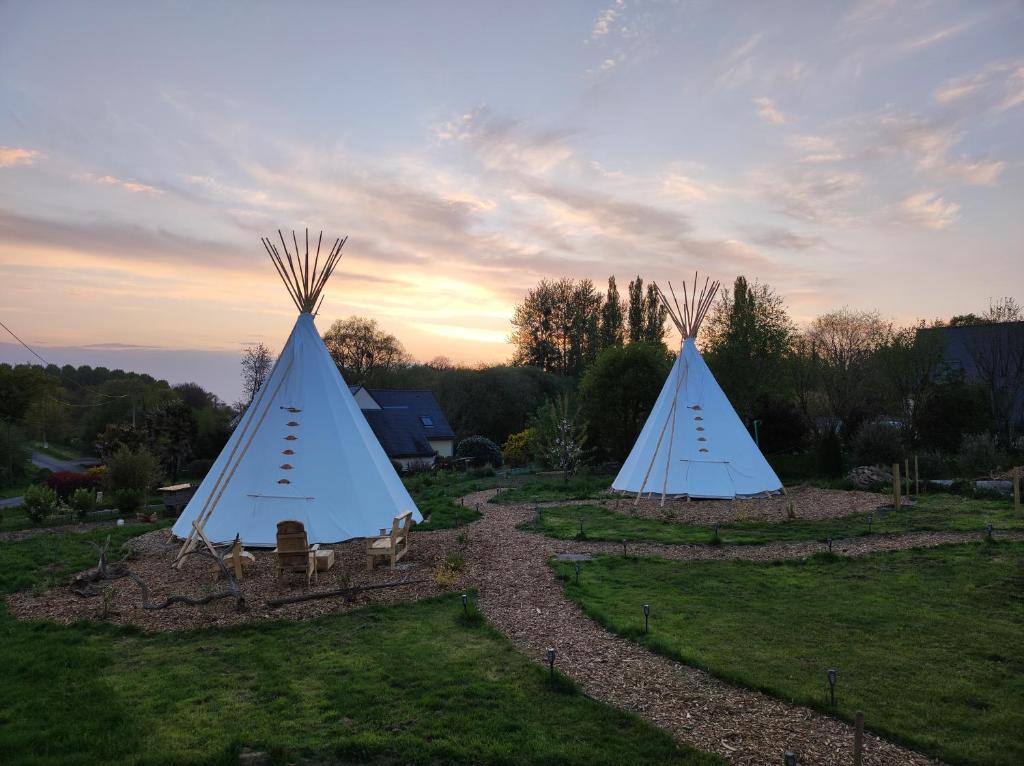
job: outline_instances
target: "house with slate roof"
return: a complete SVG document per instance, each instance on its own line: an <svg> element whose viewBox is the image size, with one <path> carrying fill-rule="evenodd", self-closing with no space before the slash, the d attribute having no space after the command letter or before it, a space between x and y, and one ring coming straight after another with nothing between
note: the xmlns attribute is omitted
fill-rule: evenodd
<svg viewBox="0 0 1024 766"><path fill-rule="evenodd" d="M433 393L427 390L369 389L361 385L349 386L355 400L388 457L405 468L414 463L423 462L433 463L435 456L449 457L453 455L455 435Z"/></svg>

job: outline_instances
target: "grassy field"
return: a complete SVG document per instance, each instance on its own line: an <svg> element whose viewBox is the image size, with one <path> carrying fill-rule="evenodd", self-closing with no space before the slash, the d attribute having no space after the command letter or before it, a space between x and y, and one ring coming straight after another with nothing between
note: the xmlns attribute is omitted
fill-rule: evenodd
<svg viewBox="0 0 1024 766"><path fill-rule="evenodd" d="M607 496L613 478L611 474L582 475L570 478L567 482L561 476L549 475L526 475L508 480L501 485L508 488L491 501L498 504L517 504L533 502L547 502L565 500L581 500L598 498Z"/></svg>
<svg viewBox="0 0 1024 766"><path fill-rule="evenodd" d="M1024 758L1024 591L1024 543L1003 543L954 546L845 558L823 554L801 562L724 562L682 563L656 559L602 557L583 565L579 586L570 564L557 565L568 595L600 623L663 654L706 669L723 678L788 699L826 709L826 670L838 670L836 714L850 719L857 709L865 711L868 728L955 764L1020 764ZM642 604L651 604L650 633L645 634Z"/></svg>
<svg viewBox="0 0 1024 766"><path fill-rule="evenodd" d="M63 626L15 621L0 604L0 666L5 669L0 691L0 753L4 764L234 764L243 745L268 750L279 764L312 757L367 763L721 763L713 757L677 747L667 735L636 718L583 697L560 675L551 684L544 669L528 661L474 613L464 620L457 596L390 607L373 607L305 622L278 621L223 629L152 635L106 625ZM17 543L0 543L0 593L46 585L94 563L95 551L88 543L111 534L116 544L153 527L138 524L77 535L42 535Z"/></svg>
<svg viewBox="0 0 1024 766"><path fill-rule="evenodd" d="M589 505L543 508L538 521L528 522L523 528L561 539L573 539L579 534L581 519L586 538L592 540L644 542L671 544L705 544L714 542L714 530L706 525L698 526L630 516L625 502L619 512L601 507ZM871 533L886 534L922 531L984 531L989 522L997 529L1024 529L1024 516L1014 515L1011 501L977 500L946 494L919 495L917 506L897 512L873 513ZM761 544L775 542L850 538L868 534L867 512L834 519L812 520L793 519L777 523L753 522L722 524L719 530L719 542L726 544Z"/></svg>

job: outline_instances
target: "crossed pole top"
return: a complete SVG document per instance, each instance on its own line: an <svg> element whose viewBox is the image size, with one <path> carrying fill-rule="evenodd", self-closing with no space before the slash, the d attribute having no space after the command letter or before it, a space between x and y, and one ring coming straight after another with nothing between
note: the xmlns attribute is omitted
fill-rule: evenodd
<svg viewBox="0 0 1024 766"><path fill-rule="evenodd" d="M316 314L323 300L322 291L342 255L342 248L347 241L347 237L336 239L323 264L319 263L322 238L322 230L318 238L313 265L310 269L309 229L305 229L305 257L300 257L297 238L293 229L294 260L280 229L278 231L281 245L284 251L284 258L269 237L260 238L263 244L296 307L302 313Z"/></svg>
<svg viewBox="0 0 1024 766"><path fill-rule="evenodd" d="M671 304L659 285L654 283L660 299L684 341L689 338L695 338L700 328L701 324L712 304L720 286L720 281L712 281L707 277L699 295L697 293L698 276L695 272L692 288L688 290L685 279L682 286L683 303L680 305L670 281L668 283L672 299Z"/></svg>

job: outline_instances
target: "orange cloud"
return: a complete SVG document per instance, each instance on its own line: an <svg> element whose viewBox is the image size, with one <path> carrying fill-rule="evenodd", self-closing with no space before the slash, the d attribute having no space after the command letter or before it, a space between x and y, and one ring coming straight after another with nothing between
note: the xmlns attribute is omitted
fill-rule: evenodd
<svg viewBox="0 0 1024 766"><path fill-rule="evenodd" d="M30 165L43 156L39 151L16 147L0 146L0 167L6 167L18 165Z"/></svg>

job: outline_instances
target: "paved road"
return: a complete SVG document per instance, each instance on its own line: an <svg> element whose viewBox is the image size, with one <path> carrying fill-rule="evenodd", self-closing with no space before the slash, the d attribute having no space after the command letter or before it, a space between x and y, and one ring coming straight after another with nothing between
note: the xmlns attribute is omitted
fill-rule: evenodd
<svg viewBox="0 0 1024 766"><path fill-rule="evenodd" d="M68 461L52 457L41 452L32 452L31 461L33 465L39 468L45 468L51 471L72 471L79 472L90 466L99 464L101 462L94 458L85 458ZM20 505L22 501L22 496L5 499L0 499L0 508L12 507Z"/></svg>

